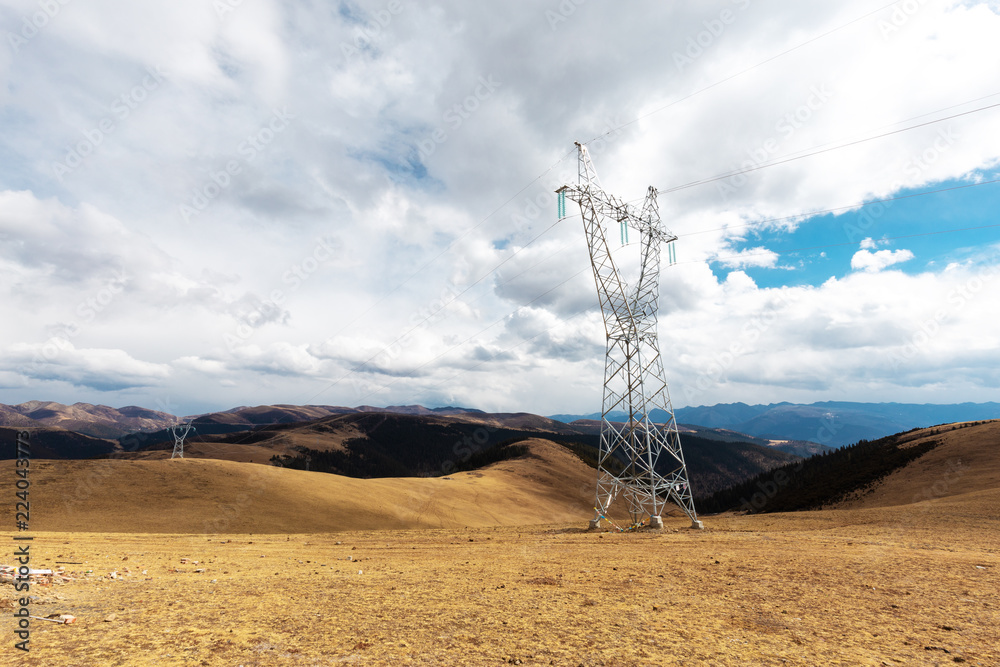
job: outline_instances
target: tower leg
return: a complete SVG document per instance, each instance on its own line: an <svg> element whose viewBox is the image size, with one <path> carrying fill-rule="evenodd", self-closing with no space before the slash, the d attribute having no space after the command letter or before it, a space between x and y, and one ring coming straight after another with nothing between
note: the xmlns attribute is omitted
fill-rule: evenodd
<svg viewBox="0 0 1000 667"><path fill-rule="evenodd" d="M650 518L649 529L658 530L663 530L663 525L662 518L659 516L651 516Z"/></svg>

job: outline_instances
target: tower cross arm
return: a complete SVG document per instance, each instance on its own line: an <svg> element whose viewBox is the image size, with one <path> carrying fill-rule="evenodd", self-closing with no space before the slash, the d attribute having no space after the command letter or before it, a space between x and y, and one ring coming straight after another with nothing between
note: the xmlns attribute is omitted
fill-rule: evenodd
<svg viewBox="0 0 1000 667"><path fill-rule="evenodd" d="M587 184L576 185L564 184L554 192L563 194L566 198L579 204L590 203L598 215L619 222L623 222L643 234L649 234L661 243L668 243L677 240L677 236L666 230L662 225L655 207L656 188L650 187L647 196L647 203L642 212L615 196L607 194L603 189ZM651 198L654 203L651 214L649 204Z"/></svg>

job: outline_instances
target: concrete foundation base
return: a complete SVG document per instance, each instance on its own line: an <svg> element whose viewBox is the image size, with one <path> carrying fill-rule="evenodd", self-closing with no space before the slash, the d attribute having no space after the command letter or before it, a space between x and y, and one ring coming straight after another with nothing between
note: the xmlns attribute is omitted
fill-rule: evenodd
<svg viewBox="0 0 1000 667"><path fill-rule="evenodd" d="M648 527L650 529L658 530L663 528L663 524L661 516L651 516Z"/></svg>
<svg viewBox="0 0 1000 667"><path fill-rule="evenodd" d="M600 528L600 520L598 519L594 519L589 521L589 530L596 530Z"/></svg>
<svg viewBox="0 0 1000 667"><path fill-rule="evenodd" d="M691 527L693 529L699 530L703 530L704 528L702 521L698 520L693 520Z"/></svg>

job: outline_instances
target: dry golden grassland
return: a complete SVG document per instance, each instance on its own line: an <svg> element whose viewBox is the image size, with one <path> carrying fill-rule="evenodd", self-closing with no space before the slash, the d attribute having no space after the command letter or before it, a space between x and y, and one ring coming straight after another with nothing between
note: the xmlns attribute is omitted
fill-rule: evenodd
<svg viewBox="0 0 1000 667"><path fill-rule="evenodd" d="M0 664L39 667L141 665L538 665L1000 665L1000 505L995 448L998 424L959 430L945 444L839 508L789 514L704 516L706 531L690 531L684 518L665 517L666 530L628 533L587 532L594 471L551 443L532 441L533 456L439 479L359 480L229 461L32 461L32 568L58 567L61 560L75 580L31 589L34 615L73 614L72 626L33 620L29 654L14 649L13 586L0 583Z"/></svg>
<svg viewBox="0 0 1000 667"><path fill-rule="evenodd" d="M280 535L212 535L41 533L32 546L37 558L85 563L65 566L80 579L35 592L43 602L33 606L37 614L70 613L79 619L73 626L34 622L29 655L13 649L11 617L7 616L0 662L27 666L100 665L669 665L891 665L1000 664L999 493L984 492L905 507L749 517L706 517L706 531L689 531L685 520L669 519L665 531L624 534L585 532L577 525ZM994 518L968 523L954 512ZM109 572L130 573L111 581Z"/></svg>

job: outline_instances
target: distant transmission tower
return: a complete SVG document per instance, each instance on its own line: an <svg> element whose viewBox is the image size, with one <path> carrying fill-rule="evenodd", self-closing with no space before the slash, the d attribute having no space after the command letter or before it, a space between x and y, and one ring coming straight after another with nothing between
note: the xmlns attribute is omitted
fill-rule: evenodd
<svg viewBox="0 0 1000 667"><path fill-rule="evenodd" d="M661 243L669 244L677 239L661 226L656 189L650 186L641 212L603 190L586 147L579 143L579 184L559 188L559 214L565 216L565 197L579 203L606 330L606 358L595 515L590 527L599 527L600 519L607 516L615 497L624 496L634 525L649 517L649 527L662 528L661 512L671 500L691 519L693 528L703 528L696 512L658 346L657 333L658 284ZM635 287L630 288L623 280L611 254L604 227L607 220L621 224L623 240L629 226L641 234L641 266ZM650 415L656 408L666 414L666 423L655 424ZM612 412L627 413L624 423L613 423Z"/></svg>
<svg viewBox="0 0 1000 667"><path fill-rule="evenodd" d="M190 422L186 424L180 424L172 426L170 430L174 437L175 443L171 459L176 458L183 458L183 444L185 439L189 432L196 429Z"/></svg>

